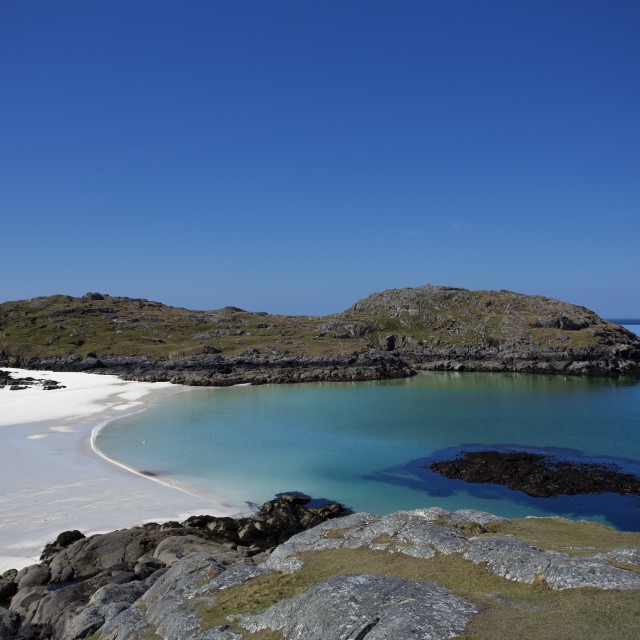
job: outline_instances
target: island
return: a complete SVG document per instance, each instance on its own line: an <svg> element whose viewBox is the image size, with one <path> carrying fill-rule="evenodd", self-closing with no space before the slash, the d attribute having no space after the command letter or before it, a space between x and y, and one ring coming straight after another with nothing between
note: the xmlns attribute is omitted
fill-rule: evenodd
<svg viewBox="0 0 640 640"><path fill-rule="evenodd" d="M0 366L30 369L107 373L145 382L164 381L190 385L217 385L390 379L410 376L421 370L504 372L599 376L640 376L640 337L618 325L606 321L586 308L548 298L505 291L472 291L452 287L428 285L420 287L388 290L370 295L342 312L322 317L275 315L229 307L211 311L192 311L146 300L90 293L79 298L61 295L0 303Z"/></svg>

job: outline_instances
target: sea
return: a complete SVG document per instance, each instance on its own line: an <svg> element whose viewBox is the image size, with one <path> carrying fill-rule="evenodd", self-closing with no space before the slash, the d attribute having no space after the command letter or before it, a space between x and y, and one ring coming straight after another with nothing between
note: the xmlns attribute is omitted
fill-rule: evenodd
<svg viewBox="0 0 640 640"><path fill-rule="evenodd" d="M356 511L367 511L380 515L400 510L437 506L450 510L472 508L511 518L530 516L557 516L594 521L622 530L640 530L640 496L622 496L614 493L538 498L494 484L475 484L445 478L427 468L432 461L452 458L462 450L491 449L536 451L572 461L604 463L640 476L640 378L589 378L555 375L534 375L511 373L423 372L410 378L388 381L197 388L165 398L143 412L110 422L96 434L94 445L106 457L146 476L179 487L245 513L278 494L293 491L309 494L317 505L324 500L337 501ZM625 327L640 334L640 323L627 323Z"/></svg>

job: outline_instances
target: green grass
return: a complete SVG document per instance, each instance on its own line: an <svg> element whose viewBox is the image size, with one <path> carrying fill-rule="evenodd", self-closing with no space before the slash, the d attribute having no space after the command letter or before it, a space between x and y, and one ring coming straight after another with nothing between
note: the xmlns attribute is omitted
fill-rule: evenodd
<svg viewBox="0 0 640 640"><path fill-rule="evenodd" d="M619 546L629 546L640 547L640 532L620 532L600 524L584 521L575 522L559 518L525 518L504 522L497 522L489 524L485 527L487 535L503 535L507 533L513 534L517 538L544 549L563 552L572 555L579 555L592 556L599 552L609 552ZM591 549L578 549L578 547L591 547Z"/></svg>
<svg viewBox="0 0 640 640"><path fill-rule="evenodd" d="M567 351L598 345L602 336L614 341L624 338L621 330L583 308L536 296L522 296L508 292L420 290L392 294L375 294L361 302L357 313L352 309L327 317L287 316L245 311L231 307L210 311L193 311L171 307L152 301L106 296L101 301L60 295L0 304L0 350L9 355L35 357L99 354L144 355L157 359L180 358L203 354L206 344L219 350L223 356L239 355L256 348L262 355L323 355L351 353L368 349L368 344L378 347L387 335L394 334L402 348L416 349L408 338L436 351L451 348L483 348L515 344L522 350L534 353L545 347ZM340 338L346 331L319 329L322 324L332 321L361 323L370 329L365 336ZM540 318L553 318L562 315L576 322L589 322L589 329L565 330L537 326ZM408 295L416 298L411 304L395 308L394 304ZM594 328L603 336L591 335Z"/></svg>
<svg viewBox="0 0 640 640"><path fill-rule="evenodd" d="M296 573L289 575L273 573L256 578L247 583L220 592L215 606L202 609L199 614L206 628L229 623L226 616L263 610L280 600L301 594L318 582L335 575L350 573L372 573L426 580L446 586L454 593L480 606L483 611L471 619L464 638L468 640L511 640L515 638L538 640L583 640L591 638L610 640L640 637L640 599L637 591L619 592L586 588L555 591L538 579L532 585L514 582L492 575L482 566L465 561L459 554L445 555L438 553L431 559L418 559L401 554L363 548L354 550L332 550L299 554L305 565ZM544 548L572 552L566 547L593 546L593 550L577 552L591 554L625 545L640 546L640 533L624 533L596 524L544 518L515 520L511 522L488 525L482 535L511 534ZM250 635L234 624L234 629L248 638L281 639L279 632L260 632L264 635Z"/></svg>

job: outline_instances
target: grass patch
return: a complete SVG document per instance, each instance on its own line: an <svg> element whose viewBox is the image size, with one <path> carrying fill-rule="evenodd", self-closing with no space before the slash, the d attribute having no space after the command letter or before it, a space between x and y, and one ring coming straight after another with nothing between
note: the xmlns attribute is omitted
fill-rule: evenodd
<svg viewBox="0 0 640 640"><path fill-rule="evenodd" d="M532 585L514 582L488 573L484 567L465 561L459 554L445 555L438 553L432 559L418 559L401 554L363 548L354 550L342 549L301 553L305 565L293 575L271 574L259 577L221 592L214 607L204 609L199 613L205 628L228 623L227 615L264 610L278 601L301 594L318 582L335 575L351 573L371 573L425 580L446 586L454 593L480 606L483 612L472 618L464 638L471 640L510 640L514 638L542 640L599 638L604 640L637 637L640 629L640 599L637 592L604 591L588 588L554 591L539 578ZM566 522L553 519L526 519L493 525L491 535L509 533L537 540L542 548L558 548L562 546L595 546L593 552L610 550L615 547L636 542L638 534L624 534L600 525ZM246 637L280 640L279 632L269 631L267 635ZM388 535L382 534L375 542L391 542Z"/></svg>
<svg viewBox="0 0 640 640"><path fill-rule="evenodd" d="M488 535L502 535L509 533L519 539L544 549L563 552L572 555L592 556L599 552L609 552L617 547L624 546L640 547L640 532L620 532L600 524L583 521L576 522L563 519L549 518L526 518L502 522L496 522L486 525L485 529ZM589 549L580 549L575 547L592 547Z"/></svg>

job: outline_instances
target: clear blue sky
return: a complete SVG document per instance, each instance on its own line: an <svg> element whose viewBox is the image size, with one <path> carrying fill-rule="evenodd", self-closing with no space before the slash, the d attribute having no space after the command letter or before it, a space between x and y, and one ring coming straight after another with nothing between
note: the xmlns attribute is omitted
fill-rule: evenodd
<svg viewBox="0 0 640 640"><path fill-rule="evenodd" d="M252 310L315 315L336 312L376 290L432 283L475 289L506 289L549 296L590 307L605 317L640 316L640 7L638 0L437 0L290 0L108 0L3 0L0 4L0 300L91 291L145 298L201 310L233 305Z"/></svg>

